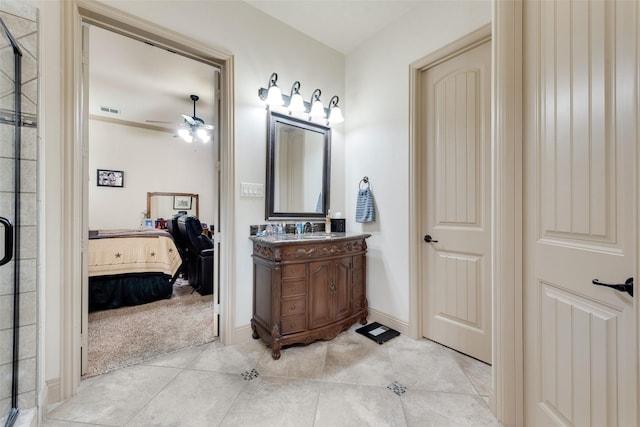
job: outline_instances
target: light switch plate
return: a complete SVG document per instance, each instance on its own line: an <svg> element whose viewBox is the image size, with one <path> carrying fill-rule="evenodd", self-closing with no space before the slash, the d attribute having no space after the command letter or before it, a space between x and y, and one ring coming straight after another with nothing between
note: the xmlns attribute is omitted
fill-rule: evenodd
<svg viewBox="0 0 640 427"><path fill-rule="evenodd" d="M248 183L242 182L240 190L241 190L241 197L264 197L264 188L263 184L257 183Z"/></svg>

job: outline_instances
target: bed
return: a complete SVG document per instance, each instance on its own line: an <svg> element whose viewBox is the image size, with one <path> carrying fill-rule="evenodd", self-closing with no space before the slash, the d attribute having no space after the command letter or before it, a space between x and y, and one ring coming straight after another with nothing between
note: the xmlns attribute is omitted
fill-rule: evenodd
<svg viewBox="0 0 640 427"><path fill-rule="evenodd" d="M167 231L158 229L146 229L142 230L112 230L90 231L88 249L89 303L89 311L101 310L143 304L163 299L171 298L173 285L178 275L182 261L172 237Z"/></svg>

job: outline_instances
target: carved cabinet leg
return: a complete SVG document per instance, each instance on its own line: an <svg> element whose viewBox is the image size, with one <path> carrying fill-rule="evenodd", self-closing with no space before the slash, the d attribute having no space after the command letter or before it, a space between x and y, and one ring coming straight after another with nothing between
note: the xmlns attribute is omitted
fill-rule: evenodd
<svg viewBox="0 0 640 427"><path fill-rule="evenodd" d="M252 338L254 339L258 339L259 337L258 333L257 332L255 324L252 319L251 323L252 333Z"/></svg>
<svg viewBox="0 0 640 427"><path fill-rule="evenodd" d="M271 347L272 347L272 357L275 361L276 360L280 359L281 355L281 351L280 351L282 346L280 342L274 342Z"/></svg>

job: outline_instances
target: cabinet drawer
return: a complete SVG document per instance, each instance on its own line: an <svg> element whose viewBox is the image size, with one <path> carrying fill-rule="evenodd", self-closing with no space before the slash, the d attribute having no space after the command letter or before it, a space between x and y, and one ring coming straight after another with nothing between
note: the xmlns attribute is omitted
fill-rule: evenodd
<svg viewBox="0 0 640 427"><path fill-rule="evenodd" d="M303 278L302 280L298 280L282 282L281 287L281 296L284 298L299 295L305 295L305 282Z"/></svg>
<svg viewBox="0 0 640 427"><path fill-rule="evenodd" d="M286 334L304 331L306 327L305 315L300 315L298 316L294 316L283 318L281 320L281 334Z"/></svg>
<svg viewBox="0 0 640 427"><path fill-rule="evenodd" d="M305 264L294 264L292 265L287 265L283 267L282 272L282 279L297 278L304 278L305 274Z"/></svg>
<svg viewBox="0 0 640 427"><path fill-rule="evenodd" d="M282 300L281 305L281 315L284 316L296 315L305 313L305 297L298 298L294 298L290 299Z"/></svg>

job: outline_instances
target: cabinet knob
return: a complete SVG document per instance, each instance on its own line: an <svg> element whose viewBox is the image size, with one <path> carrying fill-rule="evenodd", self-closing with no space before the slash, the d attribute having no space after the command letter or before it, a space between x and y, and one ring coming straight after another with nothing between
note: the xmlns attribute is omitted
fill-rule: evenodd
<svg viewBox="0 0 640 427"><path fill-rule="evenodd" d="M290 326L290 328L295 328L295 323L291 323Z"/></svg>
<svg viewBox="0 0 640 427"><path fill-rule="evenodd" d="M296 306L295 305L291 305L291 310L295 310Z"/></svg>

